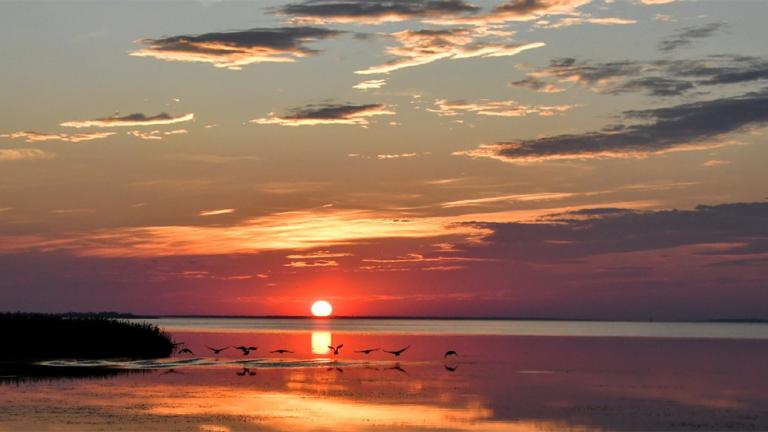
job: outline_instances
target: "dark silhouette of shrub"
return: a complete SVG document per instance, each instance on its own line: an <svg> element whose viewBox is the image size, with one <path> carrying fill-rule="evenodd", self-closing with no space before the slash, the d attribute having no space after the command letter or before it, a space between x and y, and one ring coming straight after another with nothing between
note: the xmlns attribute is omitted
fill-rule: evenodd
<svg viewBox="0 0 768 432"><path fill-rule="evenodd" d="M156 326L147 323L131 322L94 315L70 316L50 314L10 313L0 313L0 335L2 335L2 348L0 348L0 361L36 360L69 358L74 359L141 358L160 358L169 356L174 348L171 338Z"/></svg>

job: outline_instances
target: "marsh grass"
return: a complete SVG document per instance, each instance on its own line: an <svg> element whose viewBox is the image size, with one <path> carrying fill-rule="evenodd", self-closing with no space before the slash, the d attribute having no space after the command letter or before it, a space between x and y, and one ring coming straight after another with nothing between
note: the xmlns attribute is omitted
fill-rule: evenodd
<svg viewBox="0 0 768 432"><path fill-rule="evenodd" d="M50 314L12 313L0 313L0 336L2 343L0 350L0 362L13 362L68 358L83 359L133 358L138 359L167 357L173 352L174 346L170 336L164 333L153 324L132 322L96 315L73 316Z"/></svg>

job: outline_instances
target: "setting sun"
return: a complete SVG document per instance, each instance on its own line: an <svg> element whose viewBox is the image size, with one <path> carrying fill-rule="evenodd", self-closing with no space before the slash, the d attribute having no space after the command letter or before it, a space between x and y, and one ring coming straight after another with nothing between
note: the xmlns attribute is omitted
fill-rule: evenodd
<svg viewBox="0 0 768 432"><path fill-rule="evenodd" d="M330 303L326 301L322 300L317 300L319 301L314 302L311 308L312 315L319 317L326 317L331 315L333 309Z"/></svg>

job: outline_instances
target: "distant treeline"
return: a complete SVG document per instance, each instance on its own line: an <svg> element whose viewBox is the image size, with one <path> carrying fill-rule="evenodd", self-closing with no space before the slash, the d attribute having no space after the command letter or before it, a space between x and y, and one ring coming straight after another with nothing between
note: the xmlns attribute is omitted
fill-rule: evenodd
<svg viewBox="0 0 768 432"><path fill-rule="evenodd" d="M0 348L0 361L15 361L69 358L84 359L129 358L160 358L169 356L174 348L171 338L156 326L146 323L129 322L97 314L67 315L57 314L0 313L0 335L2 335L2 348Z"/></svg>

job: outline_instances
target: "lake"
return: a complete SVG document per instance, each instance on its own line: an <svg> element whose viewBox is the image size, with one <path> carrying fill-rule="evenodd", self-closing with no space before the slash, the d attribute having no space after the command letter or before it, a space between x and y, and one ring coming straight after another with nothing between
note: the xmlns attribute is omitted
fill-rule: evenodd
<svg viewBox="0 0 768 432"><path fill-rule="evenodd" d="M768 430L768 367L768 325L741 323L659 323L475 320L164 318L152 320L193 352L168 359L138 361L123 359L95 362L60 359L46 363L64 371L107 366L114 374L49 378L10 376L0 378L0 431L35 430L108 430L112 431L165 430L215 432L238 431L539 431L672 430ZM247 356L231 347L216 355L210 349L241 345L259 347ZM327 346L344 344L336 357ZM400 356L386 353L408 347ZM271 353L279 348L293 352ZM450 349L459 354L444 357ZM370 353L354 352L374 348Z"/></svg>

